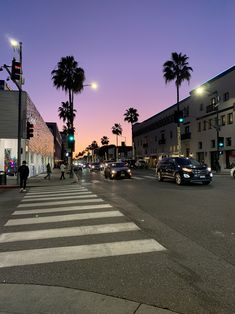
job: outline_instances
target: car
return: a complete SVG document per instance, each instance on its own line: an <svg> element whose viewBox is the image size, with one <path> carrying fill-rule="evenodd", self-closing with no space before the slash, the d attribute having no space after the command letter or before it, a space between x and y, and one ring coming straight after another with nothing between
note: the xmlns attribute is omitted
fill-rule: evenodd
<svg viewBox="0 0 235 314"><path fill-rule="evenodd" d="M125 162L111 162L109 163L108 163L104 170L104 174L105 178L116 179L127 178L131 178L132 175L131 170Z"/></svg>
<svg viewBox="0 0 235 314"><path fill-rule="evenodd" d="M166 179L174 180L178 185L185 183L201 183L204 185L209 185L212 180L213 175L210 168L205 164L201 163L196 160L191 158L181 157L166 157L168 158L163 158L157 163L156 168L156 174L158 181L162 181Z"/></svg>
<svg viewBox="0 0 235 314"><path fill-rule="evenodd" d="M230 173L233 178L235 179L235 167L234 167L230 169Z"/></svg>
<svg viewBox="0 0 235 314"><path fill-rule="evenodd" d="M100 171L101 170L101 166L100 162L94 162L90 164L89 167L90 171Z"/></svg>
<svg viewBox="0 0 235 314"><path fill-rule="evenodd" d="M135 163L135 167L141 169L147 169L148 167L148 166L145 160L141 159L137 160Z"/></svg>

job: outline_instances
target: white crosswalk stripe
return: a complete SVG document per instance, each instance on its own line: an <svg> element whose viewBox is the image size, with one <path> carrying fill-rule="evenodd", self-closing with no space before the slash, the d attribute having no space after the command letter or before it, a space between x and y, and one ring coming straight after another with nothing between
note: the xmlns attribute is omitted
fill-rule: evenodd
<svg viewBox="0 0 235 314"><path fill-rule="evenodd" d="M60 207L50 208L44 209L46 208L41 209L23 210L17 210L11 215L19 215L34 214L34 215L42 213L50 213L57 212L74 211L84 210L95 209L100 209L111 208L113 207L109 204L94 204L90 205L82 205L78 206Z"/></svg>
<svg viewBox="0 0 235 314"><path fill-rule="evenodd" d="M57 262L66 261L78 260L102 257L111 256L129 255L130 254L145 253L157 251L162 251L166 249L153 239L147 240L140 240L126 241L107 243L76 246L71 246L65 247L28 250L9 252L0 253L0 267L10 267L15 266Z"/></svg>
<svg viewBox="0 0 235 314"><path fill-rule="evenodd" d="M4 226L5 230L0 236L0 244L4 246L5 242L9 246L6 252L0 252L0 267L8 267L68 261L125 255L164 251L167 249L153 239L146 239L146 236L140 235L141 229L134 223L129 221L127 217L86 188L72 187L63 187L51 186L48 191L48 187L33 188L28 192L11 217ZM73 237L82 239L83 236L96 236L105 234L105 243L95 243L76 245L68 244L64 245L66 239ZM24 249L16 251L10 251L10 245L19 242L27 248L28 242L36 239L36 248ZM44 248L40 241L47 241L47 246L50 245L50 241L58 241L63 238L63 246L53 246ZM119 235L125 239L120 241L120 237L116 240L109 241L109 235ZM125 235L131 233L136 240L125 238ZM83 221L83 225L78 225ZM145 239L139 239L140 236Z"/></svg>
<svg viewBox="0 0 235 314"><path fill-rule="evenodd" d="M41 201L48 200L52 200L67 199L71 199L71 195L67 196L61 195L60 196L56 196L42 197L37 196L37 197L32 198L28 199L26 197L23 201L22 199L22 203L36 201L40 200ZM94 194L86 194L84 195L73 195L73 199L84 199L95 198L98 196Z"/></svg>

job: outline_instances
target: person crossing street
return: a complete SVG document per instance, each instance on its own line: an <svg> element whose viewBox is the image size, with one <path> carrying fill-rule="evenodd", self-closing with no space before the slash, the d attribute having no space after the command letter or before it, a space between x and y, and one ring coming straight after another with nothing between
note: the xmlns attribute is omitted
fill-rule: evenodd
<svg viewBox="0 0 235 314"><path fill-rule="evenodd" d="M65 166L63 162L60 167L61 173L60 180L65 179L64 173L65 173L66 166Z"/></svg>
<svg viewBox="0 0 235 314"><path fill-rule="evenodd" d="M19 167L18 172L20 176L20 192L26 192L26 187L27 179L29 175L29 169L27 165L26 166L26 161L23 161L21 166Z"/></svg>

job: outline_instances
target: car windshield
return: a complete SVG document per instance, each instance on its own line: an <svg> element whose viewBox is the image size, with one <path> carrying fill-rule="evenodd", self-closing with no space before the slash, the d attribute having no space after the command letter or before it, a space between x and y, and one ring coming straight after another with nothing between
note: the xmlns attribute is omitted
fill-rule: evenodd
<svg viewBox="0 0 235 314"><path fill-rule="evenodd" d="M114 167L125 167L125 163L121 162L116 162L118 163L112 163L111 166Z"/></svg>
<svg viewBox="0 0 235 314"><path fill-rule="evenodd" d="M201 165L198 161L194 159L184 158L175 158L175 159L177 163L178 164L182 166L199 166Z"/></svg>

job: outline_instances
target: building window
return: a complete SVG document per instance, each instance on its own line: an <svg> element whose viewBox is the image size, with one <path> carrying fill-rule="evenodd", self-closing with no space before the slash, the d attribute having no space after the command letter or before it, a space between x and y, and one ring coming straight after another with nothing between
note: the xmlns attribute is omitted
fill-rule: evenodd
<svg viewBox="0 0 235 314"><path fill-rule="evenodd" d="M171 130L170 132L170 138L174 137L173 136L173 132Z"/></svg>
<svg viewBox="0 0 235 314"><path fill-rule="evenodd" d="M228 124L232 124L233 122L233 113L229 113L227 116L227 122Z"/></svg>
<svg viewBox="0 0 235 314"><path fill-rule="evenodd" d="M190 132L190 128L191 127L187 126L185 128L185 134L188 134Z"/></svg>
<svg viewBox="0 0 235 314"><path fill-rule="evenodd" d="M208 124L208 128L211 129L212 127L212 119L209 119Z"/></svg>
<svg viewBox="0 0 235 314"><path fill-rule="evenodd" d="M223 115L221 117L221 124L224 125L226 124L226 117L227 116Z"/></svg>
<svg viewBox="0 0 235 314"><path fill-rule="evenodd" d="M201 122L198 122L198 132L201 132Z"/></svg>
<svg viewBox="0 0 235 314"><path fill-rule="evenodd" d="M211 140L211 148L215 148L215 140Z"/></svg>
<svg viewBox="0 0 235 314"><path fill-rule="evenodd" d="M203 130L206 130L206 125L207 121L205 119L203 122Z"/></svg>
<svg viewBox="0 0 235 314"><path fill-rule="evenodd" d="M198 142L198 149L202 149L202 142L200 142L202 141Z"/></svg>
<svg viewBox="0 0 235 314"><path fill-rule="evenodd" d="M200 107L200 111L203 111L203 108L204 106L201 102Z"/></svg>
<svg viewBox="0 0 235 314"><path fill-rule="evenodd" d="M226 146L231 146L232 145L232 141L231 137L227 137L226 140Z"/></svg>
<svg viewBox="0 0 235 314"><path fill-rule="evenodd" d="M229 92L225 92L227 93L224 93L224 101L230 100L229 99Z"/></svg>

